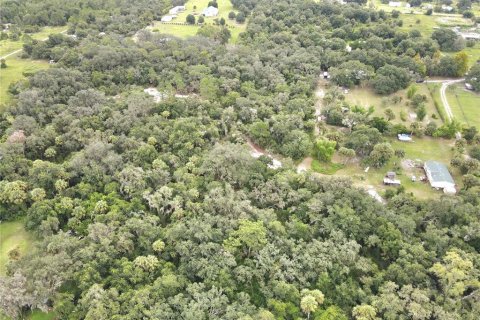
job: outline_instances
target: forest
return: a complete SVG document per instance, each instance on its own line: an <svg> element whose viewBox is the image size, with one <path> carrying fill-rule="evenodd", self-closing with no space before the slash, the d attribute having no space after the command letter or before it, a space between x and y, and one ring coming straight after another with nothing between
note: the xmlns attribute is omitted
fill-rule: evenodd
<svg viewBox="0 0 480 320"><path fill-rule="evenodd" d="M67 34L53 34L46 40L25 43L23 57L56 61L54 65L10 86L9 91L15 98L0 117L0 221L24 220L26 228L39 239L35 249L21 256L11 251L6 276L0 276L0 312L12 319L22 319L33 310L51 311L57 319L245 319L373 320L378 319L475 320L480 313L480 136L477 128L452 121L406 126L372 115L372 111L347 103L341 89L330 88L323 99L325 124L315 134L315 91L319 75L328 69L335 84L347 88L357 85L369 86L380 95L394 93L427 76L459 76L469 71L465 55L456 52L466 44L447 32L435 32L429 39L416 32L401 32L398 15L368 8L360 0L341 5L327 1L295 0L232 0L233 6L247 17L247 27L235 46L201 34L186 40L143 29L180 1L94 1L2 1L1 20L17 25L17 31L48 25L68 25ZM458 131L464 137L455 142L453 166L462 173L462 188L458 193L424 201L401 188L393 190L383 205L352 184L349 178L297 172L295 164L311 154L329 158L334 151L379 168L403 150L394 150L385 138L412 132L416 135L454 138ZM252 157L246 144L249 140L283 157L283 166L275 169L269 156ZM423 96L413 91L409 101L417 110L422 108ZM163 92L158 102L143 91L152 86ZM470 74L480 73L477 63Z"/></svg>

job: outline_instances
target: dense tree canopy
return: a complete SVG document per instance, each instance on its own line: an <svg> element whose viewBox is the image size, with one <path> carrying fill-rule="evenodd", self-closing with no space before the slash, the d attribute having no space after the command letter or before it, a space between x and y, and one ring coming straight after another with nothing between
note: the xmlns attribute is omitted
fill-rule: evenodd
<svg viewBox="0 0 480 320"><path fill-rule="evenodd" d="M141 30L154 10L145 8L152 1L118 2L118 10L108 1L93 11L90 24L69 18L70 36L53 35L45 42L29 42L25 47L26 55L58 61L52 68L39 72L9 88L16 96L0 119L0 220L25 218L27 228L40 239L36 249L8 266L7 277L0 277L0 308L10 317L21 317L28 308L53 309L60 319L266 319L476 319L480 311L480 234L479 167L473 154L464 177L465 182L460 194L427 201L416 199L414 195L398 191L383 205L354 186L349 178L325 177L310 173L298 173L293 163L311 155L328 161L337 149L346 162L356 158L379 167L398 154L384 137L410 131L372 114L374 110L347 104L337 88L326 91L322 113L328 124L343 128L327 132L320 140L315 137L315 85L322 70L331 70L333 80L344 86L366 84L384 95L408 86L412 75L424 73L425 63L435 63L437 47L433 40L408 41L417 36L398 31L396 18L355 4L341 5L303 0L272 1L233 0L235 6L247 20L247 27L236 45L227 45L222 27L200 28L199 35L185 40ZM20 19L15 12L29 12L38 1L8 2L5 19ZM282 166L274 167L270 156L253 157L245 142L281 155ZM432 131L432 135L459 131L454 121ZM103 13L113 13L114 24L103 24ZM158 90L157 100L143 91L148 88ZM469 143L480 140L474 131ZM131 19L137 17L123 27L119 21Z"/></svg>

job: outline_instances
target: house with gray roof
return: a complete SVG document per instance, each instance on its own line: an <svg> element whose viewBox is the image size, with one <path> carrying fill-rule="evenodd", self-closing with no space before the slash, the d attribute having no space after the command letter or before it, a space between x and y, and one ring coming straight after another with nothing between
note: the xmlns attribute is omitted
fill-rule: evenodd
<svg viewBox="0 0 480 320"><path fill-rule="evenodd" d="M442 189L446 193L456 193L455 182L452 177L448 170L447 166L442 163L435 161L426 161L424 165L424 169L428 180L432 187L438 189Z"/></svg>

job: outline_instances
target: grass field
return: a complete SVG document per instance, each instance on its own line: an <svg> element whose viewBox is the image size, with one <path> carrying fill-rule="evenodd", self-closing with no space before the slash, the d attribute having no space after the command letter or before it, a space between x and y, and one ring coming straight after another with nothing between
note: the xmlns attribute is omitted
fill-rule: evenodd
<svg viewBox="0 0 480 320"><path fill-rule="evenodd" d="M469 26L473 25L472 21L456 15L443 15L441 16L437 15L433 15L429 16L421 14L402 14L401 18L403 22L403 26L399 30L409 31L415 29L421 32L423 36L430 37L436 27L444 27L465 26Z"/></svg>
<svg viewBox="0 0 480 320"><path fill-rule="evenodd" d="M415 110L410 106L407 105L408 100L406 94L407 89L399 91L393 95L387 96L382 96L377 94L370 88L353 88L345 96L347 102L367 108L371 106L376 107L373 115L383 117L385 117L385 110L389 108L395 113L395 119L391 121L394 123L401 123L407 126L416 120L409 116L410 113L415 114ZM427 96L427 100L425 103L427 114L423 122L425 124L432 120L436 121L438 123L442 122L436 109L427 87L425 84L414 84L418 89L417 93ZM398 96L402 98L401 102L395 104L390 100L394 96ZM407 116L405 121L401 120L400 114L402 110ZM435 115L436 119L432 119L432 115Z"/></svg>
<svg viewBox="0 0 480 320"><path fill-rule="evenodd" d="M55 313L53 312L46 313L36 310L37 311L33 311L29 317L29 320L51 320L55 319Z"/></svg>
<svg viewBox="0 0 480 320"><path fill-rule="evenodd" d="M447 90L447 98L455 118L461 122L466 124L470 126L475 126L480 130L480 94L477 94L471 91L465 90L463 84L454 86L450 86Z"/></svg>
<svg viewBox="0 0 480 320"><path fill-rule="evenodd" d="M19 53L6 58L7 69L0 69L0 112L2 112L6 105L11 101L11 97L8 92L8 86L13 82L22 79L25 73L32 73L48 67L48 62L44 61L21 59L19 57L21 53ZM15 51L21 49L23 45L23 41L2 40L0 43L0 56L3 56ZM39 40L43 40L48 37L49 34L63 32L67 27L45 27L40 32L29 35L33 38Z"/></svg>
<svg viewBox="0 0 480 320"><path fill-rule="evenodd" d="M232 36L230 40L231 44L237 41L239 34L245 30L246 26L246 22L243 24L238 24L234 21L228 19L228 13L232 11L237 12L234 8L230 0L217 0L219 12L218 17L205 17L205 24L213 24L215 19L219 19L223 17L226 21L226 24L234 27L229 29ZM159 22L155 22L154 26L148 28L151 30L156 31L161 33L170 34L183 38L194 36L200 27L199 25L177 25ZM189 0L185 5L187 9L183 12L179 13L177 17L173 22L185 23L187 15L192 14L198 19L202 12L208 5L209 0ZM197 9L193 9L195 5Z"/></svg>
<svg viewBox="0 0 480 320"><path fill-rule="evenodd" d="M12 41L8 39L6 40L0 40L0 56L3 56L19 49L23 48L23 42L21 38L19 41ZM29 34L33 39L40 40L45 40L50 34L59 33L67 29L64 25L60 27L45 27L39 32L33 34Z"/></svg>
<svg viewBox="0 0 480 320"><path fill-rule="evenodd" d="M400 159L396 158L389 162L386 166L378 169L372 168L365 174L365 167L358 163L349 164L344 168L336 172L336 175L343 175L351 177L356 185L361 187L372 186L381 193L390 188L395 188L383 185L383 178L387 171L397 171L397 178L401 181L407 192L411 192L421 199L429 199L437 197L444 193L431 188L428 183L419 181L415 182L410 181L413 174L418 178L424 174L423 170L418 168L404 169L399 171L393 168L400 165ZM404 143L392 139L389 141L394 149L403 149L405 152L405 159L418 160L422 161L429 160L436 160L448 165L453 155L452 147L453 141L441 139L435 139L427 137L416 139L410 143ZM450 171L458 185L461 182L460 175L455 171ZM339 161L335 155L334 160Z"/></svg>
<svg viewBox="0 0 480 320"><path fill-rule="evenodd" d="M480 60L480 42L477 41L473 47L465 47L467 48L463 49L463 52L467 53L468 57L468 61L469 67L471 67L477 63L477 60Z"/></svg>
<svg viewBox="0 0 480 320"><path fill-rule="evenodd" d="M11 83L18 80L24 78L23 73L29 73L48 68L49 65L47 61L35 60L21 59L16 56L10 56L6 62L8 67L5 69L0 69L0 112L2 112L6 104L8 104L11 100L11 96L8 92L8 88Z"/></svg>
<svg viewBox="0 0 480 320"><path fill-rule="evenodd" d="M9 252L14 249L18 249L21 255L31 248L32 240L32 236L25 230L23 226L23 222L19 221L13 222L1 222L0 225L0 275L4 275L6 271L6 266L9 260Z"/></svg>

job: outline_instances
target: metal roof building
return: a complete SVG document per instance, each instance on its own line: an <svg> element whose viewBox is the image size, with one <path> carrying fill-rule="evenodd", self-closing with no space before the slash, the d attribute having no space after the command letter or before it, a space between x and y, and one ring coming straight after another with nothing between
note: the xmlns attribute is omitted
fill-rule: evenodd
<svg viewBox="0 0 480 320"><path fill-rule="evenodd" d="M444 193L455 193L456 191L455 187L455 183L453 179L446 166L442 163L435 161L426 161L424 165L424 169L427 177L432 187L439 189L443 189Z"/></svg>

